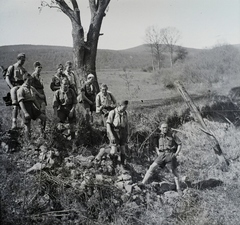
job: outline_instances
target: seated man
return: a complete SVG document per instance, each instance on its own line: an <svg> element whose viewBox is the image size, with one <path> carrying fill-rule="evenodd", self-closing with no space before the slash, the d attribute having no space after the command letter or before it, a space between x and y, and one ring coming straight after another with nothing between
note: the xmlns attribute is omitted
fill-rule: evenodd
<svg viewBox="0 0 240 225"><path fill-rule="evenodd" d="M109 112L116 107L116 100L110 91L109 93L108 91L108 87L106 84L102 84L101 87L101 91L97 94L96 99L96 113L101 113L102 117L102 119L104 126L106 126L106 122Z"/></svg>
<svg viewBox="0 0 240 225"><path fill-rule="evenodd" d="M102 148L99 153L95 158L96 162L101 160L101 158L105 153L109 153L111 158L113 162L113 166L115 167L118 161L118 151L120 154L120 160L122 165L126 164L125 163L126 146L127 142L128 134L128 118L126 110L128 105L128 101L126 100L120 103L117 107L109 112L108 118L106 122L107 124L107 129L108 137L110 142L111 150Z"/></svg>
<svg viewBox="0 0 240 225"><path fill-rule="evenodd" d="M175 182L177 191L181 192L179 183L179 179L177 171L177 158L176 158L181 150L181 142L179 138L175 135L170 132L168 128L168 124L166 122L162 122L160 125L160 132L158 142L158 146L154 146L158 156L148 169L142 181L142 184L146 184L148 180L152 175L155 169L159 166L162 168L168 163L171 163L171 168L174 175Z"/></svg>
<svg viewBox="0 0 240 225"><path fill-rule="evenodd" d="M38 104L37 99L36 101L36 96L41 97L45 97L39 93L36 89L31 86L32 81L33 77L29 74L25 74L23 77L23 81L24 81L23 85L21 85L17 91L17 97L21 110L22 118L24 123L25 129L25 134L27 139L30 139L31 135L31 120L36 120L38 117L41 121L42 127L42 133L44 132L45 128L46 121L46 117L37 106Z"/></svg>
<svg viewBox="0 0 240 225"><path fill-rule="evenodd" d="M75 128L74 126L76 122L76 114L75 110L77 102L77 98L75 93L70 87L69 89L70 84L69 79L65 78L61 81L61 85L60 89L55 92L54 95L53 101L54 115L58 117L61 123L68 121L70 126L70 130L71 138L74 139L75 137Z"/></svg>

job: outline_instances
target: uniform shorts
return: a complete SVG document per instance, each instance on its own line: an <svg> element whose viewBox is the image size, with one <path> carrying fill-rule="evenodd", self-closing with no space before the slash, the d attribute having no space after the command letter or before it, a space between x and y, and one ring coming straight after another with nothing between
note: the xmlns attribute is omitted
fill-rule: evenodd
<svg viewBox="0 0 240 225"><path fill-rule="evenodd" d="M76 121L76 116L75 111L72 117L69 117L70 109L63 107L61 107L61 108L57 110L57 115L60 120L60 122L64 123L64 122L68 121L70 123L75 123Z"/></svg>
<svg viewBox="0 0 240 225"><path fill-rule="evenodd" d="M37 107L33 102L29 101L30 102L24 102L24 103L26 110L30 116L32 120L36 120L41 114L41 112L39 108L37 108ZM21 112L22 117L24 124L26 124L30 122L30 120L29 119L25 119L25 117L22 111Z"/></svg>
<svg viewBox="0 0 240 225"><path fill-rule="evenodd" d="M126 145L127 141L127 134L124 128L122 129L114 129L113 127L112 132L114 136L116 141L115 142L114 144L112 141L111 141L109 133L108 132L108 136L110 143L111 146L115 146L119 145L122 146Z"/></svg>
<svg viewBox="0 0 240 225"><path fill-rule="evenodd" d="M177 159L173 152L160 152L160 153L157 158L156 158L154 162L158 164L161 168L164 168L166 164L171 163L172 169L176 169L178 165Z"/></svg>
<svg viewBox="0 0 240 225"><path fill-rule="evenodd" d="M83 105L84 109L88 109L86 108L90 109L90 113L91 112L97 111L96 110L95 102L93 105L90 105L87 101L83 101Z"/></svg>

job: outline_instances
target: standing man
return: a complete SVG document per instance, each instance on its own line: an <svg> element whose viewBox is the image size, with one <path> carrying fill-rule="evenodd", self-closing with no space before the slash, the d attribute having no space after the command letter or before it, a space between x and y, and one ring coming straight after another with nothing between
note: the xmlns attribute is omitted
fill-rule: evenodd
<svg viewBox="0 0 240 225"><path fill-rule="evenodd" d="M67 61L65 65L65 69L64 74L66 75L70 82L70 88L72 88L75 92L77 96L77 83L75 75L72 69L72 62L68 61Z"/></svg>
<svg viewBox="0 0 240 225"><path fill-rule="evenodd" d="M154 147L156 151L158 156L155 160L151 165L147 171L142 182L144 184L146 184L148 180L152 175L155 169L159 166L163 169L167 163L171 163L171 167L175 182L177 191L181 192L180 186L179 183L179 177L177 171L177 157L180 151L181 151L181 147L182 145L180 139L169 130L167 122L162 122L160 125L160 132L158 141L158 145Z"/></svg>
<svg viewBox="0 0 240 225"><path fill-rule="evenodd" d="M95 104L96 92L95 87L93 83L94 83L95 78L93 74L89 74L87 77L87 80L83 86L81 90L82 100L83 106L85 110L85 117L87 122L93 122L93 111L95 111Z"/></svg>
<svg viewBox="0 0 240 225"><path fill-rule="evenodd" d="M112 93L108 91L108 86L105 84L103 84L102 83L100 92L97 94L96 99L96 113L101 113L102 117L102 120L104 124L104 126L106 126L106 122L109 112L115 108L116 106L116 100L112 94Z"/></svg>
<svg viewBox="0 0 240 225"><path fill-rule="evenodd" d="M31 135L31 120L36 120L38 117L41 121L42 129L41 128L42 133L44 133L46 121L46 117L40 110L37 106L38 104L36 97L37 95L40 99L41 98L45 97L42 95L33 87L31 85L33 79L31 75L26 73L23 77L24 82L23 85L21 85L17 91L17 98L21 109L22 117L25 127L25 134L27 139L30 139Z"/></svg>
<svg viewBox="0 0 240 225"><path fill-rule="evenodd" d="M59 90L61 85L61 81L67 76L63 73L63 65L61 64L60 63L57 67L57 72L52 79L50 86L51 90L54 91Z"/></svg>
<svg viewBox="0 0 240 225"><path fill-rule="evenodd" d="M16 128L17 126L17 117L19 109L19 107L17 97L17 91L22 84L24 83L23 79L23 75L27 74L27 72L25 68L23 67L26 58L24 53L21 53L17 55L17 62L9 67L6 74L6 82L11 90L10 91L11 98L13 107L12 116L12 129Z"/></svg>
<svg viewBox="0 0 240 225"><path fill-rule="evenodd" d="M40 97L36 96L38 104L39 104L38 106L43 114L46 114L46 105L47 105L45 92L44 91L44 87L43 82L40 75L42 68L42 66L40 62L36 61L34 64L34 69L35 69L33 73L32 74L33 79L31 84L40 94L44 96L43 98L38 98Z"/></svg>
<svg viewBox="0 0 240 225"><path fill-rule="evenodd" d="M125 165L125 161L126 149L128 134L128 118L126 110L128 106L128 100L123 100L125 101L121 101L119 105L114 109L109 112L108 118L106 122L107 124L107 130L108 136L110 143L111 148L110 153L110 158L111 158L113 162L113 166L116 166L118 158L118 153L120 153L120 161L122 165ZM96 159L99 160L101 156L99 158L97 155Z"/></svg>
<svg viewBox="0 0 240 225"><path fill-rule="evenodd" d="M75 137L75 128L74 126L76 122L76 114L75 110L77 102L77 98L75 93L70 87L69 89L70 84L69 79L65 78L61 81L61 85L60 89L55 92L54 95L53 101L54 115L58 117L61 123L68 121L70 126L70 130L71 138L74 139Z"/></svg>

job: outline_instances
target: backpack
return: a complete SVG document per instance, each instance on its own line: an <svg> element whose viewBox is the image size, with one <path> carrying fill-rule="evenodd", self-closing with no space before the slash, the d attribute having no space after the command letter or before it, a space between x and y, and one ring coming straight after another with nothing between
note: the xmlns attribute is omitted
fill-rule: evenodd
<svg viewBox="0 0 240 225"><path fill-rule="evenodd" d="M9 67L5 68L2 66L0 66L3 78L6 79L6 75ZM14 66L12 65L11 69L10 73L11 71L11 76L14 71Z"/></svg>

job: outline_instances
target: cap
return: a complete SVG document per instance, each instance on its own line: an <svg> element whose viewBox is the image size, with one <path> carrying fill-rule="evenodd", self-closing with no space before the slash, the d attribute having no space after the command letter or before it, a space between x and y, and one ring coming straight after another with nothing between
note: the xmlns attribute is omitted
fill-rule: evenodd
<svg viewBox="0 0 240 225"><path fill-rule="evenodd" d="M88 74L87 79L93 78L96 77L92 74Z"/></svg>
<svg viewBox="0 0 240 225"><path fill-rule="evenodd" d="M25 53L20 53L17 55L17 59L26 58Z"/></svg>
<svg viewBox="0 0 240 225"><path fill-rule="evenodd" d="M168 127L168 123L165 121L163 121L161 122L159 127Z"/></svg>
<svg viewBox="0 0 240 225"><path fill-rule="evenodd" d="M129 101L127 100L122 100L121 102L120 100L120 105L128 105Z"/></svg>
<svg viewBox="0 0 240 225"><path fill-rule="evenodd" d="M60 68L63 69L63 65L62 64L58 64L57 67L58 70Z"/></svg>
<svg viewBox="0 0 240 225"><path fill-rule="evenodd" d="M72 66L72 62L71 61L67 61L65 64L65 66L69 66L67 65Z"/></svg>
<svg viewBox="0 0 240 225"><path fill-rule="evenodd" d="M35 61L37 62L34 62L33 66L34 64L34 68L41 66L41 63L39 61Z"/></svg>

